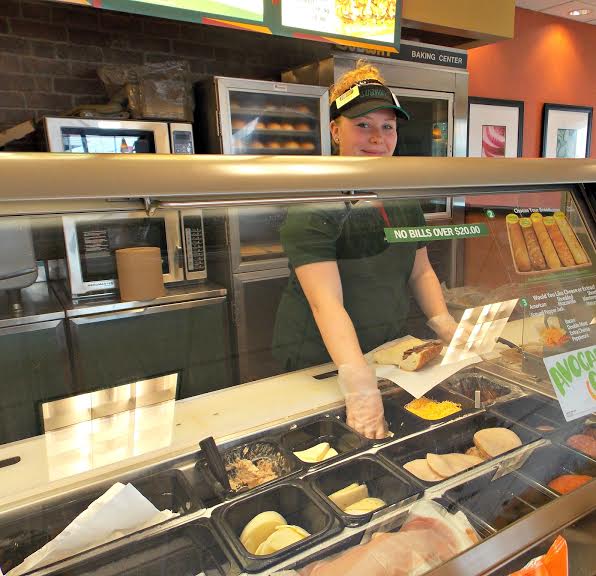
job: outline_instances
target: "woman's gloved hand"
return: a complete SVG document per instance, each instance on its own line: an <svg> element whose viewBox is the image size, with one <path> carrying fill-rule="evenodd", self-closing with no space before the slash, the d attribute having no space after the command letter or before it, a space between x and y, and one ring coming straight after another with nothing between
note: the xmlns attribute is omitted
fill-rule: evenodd
<svg viewBox="0 0 596 576"><path fill-rule="evenodd" d="M347 424L366 437L374 439L380 439L387 436L387 427L385 422L383 406L380 392L377 386L377 379L373 368L367 365L359 366L345 364L338 367L340 389L345 399L347 414Z"/></svg>
<svg viewBox="0 0 596 576"><path fill-rule="evenodd" d="M443 313L445 314L438 315L431 318L427 321L427 326L429 326L446 345L450 344L456 331L458 324L452 316L448 313Z"/></svg>

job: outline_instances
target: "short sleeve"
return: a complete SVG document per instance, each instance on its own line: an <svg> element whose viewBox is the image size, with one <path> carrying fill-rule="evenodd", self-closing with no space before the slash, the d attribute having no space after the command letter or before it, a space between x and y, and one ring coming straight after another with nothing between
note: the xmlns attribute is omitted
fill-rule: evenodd
<svg viewBox="0 0 596 576"><path fill-rule="evenodd" d="M328 261L335 261L337 257L337 242L348 214L348 209L345 204L324 206L316 205L297 206L289 209L285 223L281 227L280 234L283 247L291 265L295 268L307 264Z"/></svg>
<svg viewBox="0 0 596 576"><path fill-rule="evenodd" d="M396 227L422 227L427 225L422 208L419 201L415 200L399 200L391 208L392 216L392 224ZM419 241L417 244L417 249L426 247L429 243L428 241Z"/></svg>

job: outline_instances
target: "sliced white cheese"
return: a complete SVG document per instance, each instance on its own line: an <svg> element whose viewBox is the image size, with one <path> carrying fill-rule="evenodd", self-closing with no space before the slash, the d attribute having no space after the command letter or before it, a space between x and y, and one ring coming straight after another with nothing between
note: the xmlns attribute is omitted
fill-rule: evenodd
<svg viewBox="0 0 596 576"><path fill-rule="evenodd" d="M333 501L340 509L345 510L345 508L369 496L367 485L354 483L338 491L329 495L329 499Z"/></svg>
<svg viewBox="0 0 596 576"><path fill-rule="evenodd" d="M305 450L299 451L295 451L293 454L301 460L308 463L315 463L324 460L327 453L331 450L329 443L323 442L309 448ZM335 455L337 455L337 451L336 453L334 449Z"/></svg>
<svg viewBox="0 0 596 576"><path fill-rule="evenodd" d="M245 527L241 533L240 540L247 551L254 554L257 550L260 544L268 538L275 530L278 526L287 524L285 517L274 511L265 511L254 517Z"/></svg>
<svg viewBox="0 0 596 576"><path fill-rule="evenodd" d="M379 498L367 497L345 508L345 513L353 515L359 515L366 514L383 507L386 505L386 502Z"/></svg>

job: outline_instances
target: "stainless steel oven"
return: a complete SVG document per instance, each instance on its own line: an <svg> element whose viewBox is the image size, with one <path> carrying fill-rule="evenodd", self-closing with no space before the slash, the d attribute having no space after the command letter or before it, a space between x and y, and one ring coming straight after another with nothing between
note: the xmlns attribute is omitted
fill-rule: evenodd
<svg viewBox="0 0 596 576"><path fill-rule="evenodd" d="M186 210L166 210L149 217L145 211L117 212L67 215L62 217L71 292L75 297L100 292L113 292L117 287L115 253L116 249L143 246L160 247L164 282L168 284L207 278L202 209Z"/></svg>
<svg viewBox="0 0 596 576"><path fill-rule="evenodd" d="M144 153L167 154L194 154L194 145L192 125L188 123L173 123L137 120L83 119L78 118L44 117L44 124L47 148L51 152L80 153Z"/></svg>

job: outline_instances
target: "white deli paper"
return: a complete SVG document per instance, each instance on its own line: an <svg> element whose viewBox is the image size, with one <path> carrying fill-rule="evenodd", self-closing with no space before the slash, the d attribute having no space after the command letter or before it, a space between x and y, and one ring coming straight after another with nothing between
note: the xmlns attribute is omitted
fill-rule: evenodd
<svg viewBox="0 0 596 576"><path fill-rule="evenodd" d="M142 529L165 521L178 515L168 510L160 511L131 484L116 483L105 493L89 505L87 509L80 514L54 539L24 560L21 564L8 572L5 576L18 576L41 566L47 565Z"/></svg>
<svg viewBox="0 0 596 576"><path fill-rule="evenodd" d="M404 340L412 338L410 335L405 337L386 343L365 354L365 358L374 366L377 377L390 380L416 398L419 398L438 384L462 369L483 359L479 356L473 356L460 361L442 365L442 359L446 349L443 349L441 355L427 364L420 370L413 372L402 370L394 365L382 365L374 363L373 354L377 351L394 345Z"/></svg>

